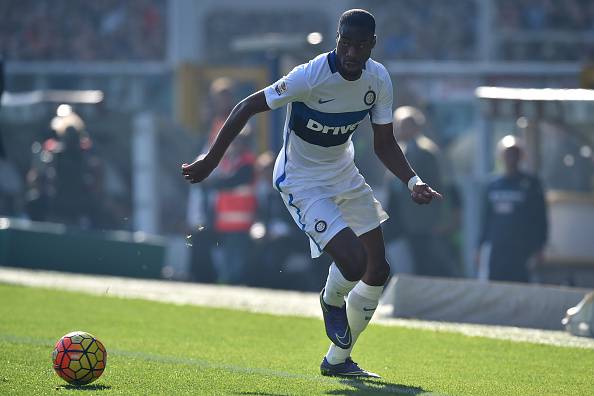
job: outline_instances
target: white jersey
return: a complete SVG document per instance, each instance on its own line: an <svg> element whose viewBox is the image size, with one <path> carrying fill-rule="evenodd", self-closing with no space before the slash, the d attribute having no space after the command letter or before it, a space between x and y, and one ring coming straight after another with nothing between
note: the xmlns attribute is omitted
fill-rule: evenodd
<svg viewBox="0 0 594 396"><path fill-rule="evenodd" d="M393 96L391 78L383 65L371 59L367 61L359 79L352 81L344 79L336 69L336 52L322 54L305 64L297 66L288 75L263 90L268 105L272 110L288 104L284 133L284 145L277 158L274 170L274 185L279 191L327 186L349 185L348 180L359 179L363 180L354 164L354 151L351 135L368 114L373 124L387 124L392 122L392 108Z"/></svg>

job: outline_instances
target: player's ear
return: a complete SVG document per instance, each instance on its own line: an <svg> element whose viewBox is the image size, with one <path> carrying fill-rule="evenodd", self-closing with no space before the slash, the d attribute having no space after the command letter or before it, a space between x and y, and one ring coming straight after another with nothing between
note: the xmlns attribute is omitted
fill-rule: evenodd
<svg viewBox="0 0 594 396"><path fill-rule="evenodd" d="M339 39L340 35L339 31L337 31L336 34L336 43L338 44Z"/></svg>
<svg viewBox="0 0 594 396"><path fill-rule="evenodd" d="M371 45L371 49L373 49L375 47L376 43L377 36L375 35L374 34Z"/></svg>

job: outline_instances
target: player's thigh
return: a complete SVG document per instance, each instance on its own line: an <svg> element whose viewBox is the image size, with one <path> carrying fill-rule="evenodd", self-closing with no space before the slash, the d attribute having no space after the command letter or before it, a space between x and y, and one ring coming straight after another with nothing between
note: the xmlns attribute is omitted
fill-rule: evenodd
<svg viewBox="0 0 594 396"><path fill-rule="evenodd" d="M363 281L370 285L379 286L383 285L387 280L390 274L390 266L386 258L385 249L385 244L381 227L379 226L372 230L359 236L367 255L367 266Z"/></svg>
<svg viewBox="0 0 594 396"><path fill-rule="evenodd" d="M359 236L359 238L363 244L367 254L370 264L375 264L378 262L385 260L386 255L385 248L385 243L381 226L378 226L372 230L365 233Z"/></svg>
<svg viewBox="0 0 594 396"><path fill-rule="evenodd" d="M344 220L358 237L378 228L382 222L388 219L389 217L377 199L375 198L371 189L367 184L354 191L339 195L335 199ZM376 237L380 237L383 243L383 236L380 228L379 233Z"/></svg>
<svg viewBox="0 0 594 396"><path fill-rule="evenodd" d="M295 222L300 228L315 244L320 251L324 250L329 241L342 230L348 227L342 216L342 213L334 201L330 198L318 198L306 193L294 192L296 193L281 193L284 202Z"/></svg>
<svg viewBox="0 0 594 396"><path fill-rule="evenodd" d="M362 242L350 228L346 227L337 233L327 244L324 249L333 259L340 269L343 275L346 279L351 281L360 280L366 272L367 266L367 256Z"/></svg>

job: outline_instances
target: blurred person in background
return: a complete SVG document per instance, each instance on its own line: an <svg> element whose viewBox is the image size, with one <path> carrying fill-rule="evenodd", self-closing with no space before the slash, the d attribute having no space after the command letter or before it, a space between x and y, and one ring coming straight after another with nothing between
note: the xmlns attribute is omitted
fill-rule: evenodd
<svg viewBox="0 0 594 396"><path fill-rule="evenodd" d="M221 77L212 81L209 88L209 103L204 109L205 113L202 118L208 121L208 147L205 147L205 152L214 141L218 132L231 112L235 104L235 84L232 79L225 77Z"/></svg>
<svg viewBox="0 0 594 396"><path fill-rule="evenodd" d="M217 248L219 237L218 230L215 226L215 203L217 198L216 183L202 183L190 187L186 217L187 232L189 236L191 248L191 280L198 282L227 282L227 276L222 276L221 271L225 272L224 265L220 263L223 259L219 253L218 267L219 271L215 270L215 259ZM230 78L220 77L210 82L208 104L202 109L205 113L201 116L206 121L204 127L205 133L199 149L200 154L197 159L207 152L232 109L234 105L234 82Z"/></svg>
<svg viewBox="0 0 594 396"><path fill-rule="evenodd" d="M450 256L447 242L443 234L443 212L444 208L441 202L437 202L427 207L420 207L410 200L408 189L392 176L388 175L386 202L393 218L386 224L386 235L392 240L402 239L406 244L400 247L401 256L394 258L395 262L407 259L407 250L412 261L412 270L416 275L435 276L452 276L454 272L454 257ZM440 190L444 187L441 165L441 152L437 145L423 133L426 122L425 116L419 109L409 106L403 106L396 109L393 114L395 137L413 168L431 185ZM402 268L406 273L411 266L404 264L395 264L395 269Z"/></svg>
<svg viewBox="0 0 594 396"><path fill-rule="evenodd" d="M284 144L277 157L274 171L275 185L295 222L310 238L310 252L314 259L326 251L333 259L325 286L319 296L327 335L332 343L320 366L321 375L345 377L380 377L362 368L351 358L352 348L373 315L390 272L386 256L381 225L388 217L368 184L355 166L352 134L369 114L372 123L375 153L387 168L409 187L411 199L420 204L426 204L442 196L421 180L411 167L394 139L392 120L393 87L386 67L369 58L376 43L375 18L366 10L354 9L345 12L340 16L336 37L336 48L294 68L290 73L268 87L249 96L236 105L218 133L213 145L204 157L190 164L181 164L182 176L191 183L202 182L222 163L225 153L239 133L253 115L288 105L284 134Z"/></svg>
<svg viewBox="0 0 594 396"><path fill-rule="evenodd" d="M251 242L250 230L255 221L257 208L255 185L255 163L256 157L251 146L251 129L247 125L237 137L221 161L217 170L207 182L208 187L215 191L214 214L214 227L217 233L218 247L214 263L217 274L217 283L236 284L242 283L245 269L248 262Z"/></svg>
<svg viewBox="0 0 594 396"><path fill-rule="evenodd" d="M483 201L482 229L479 244L479 249L488 242L490 246L490 253L488 261L489 280L499 281L529 282L530 266L539 264L543 258L543 250L547 240L548 226L543 188L540 181L536 176L525 173L520 167L523 150L518 138L508 134L499 142L497 149L504 166L503 174L494 176L487 186Z"/></svg>
<svg viewBox="0 0 594 396"><path fill-rule="evenodd" d="M57 222L84 228L90 228L100 223L104 214L101 210L102 204L101 172L99 159L92 150L93 144L86 130L83 120L67 105L59 105L58 115L51 120L51 128L55 136L44 141L32 143L33 163L27 174L28 189L26 198L27 212L31 220Z"/></svg>

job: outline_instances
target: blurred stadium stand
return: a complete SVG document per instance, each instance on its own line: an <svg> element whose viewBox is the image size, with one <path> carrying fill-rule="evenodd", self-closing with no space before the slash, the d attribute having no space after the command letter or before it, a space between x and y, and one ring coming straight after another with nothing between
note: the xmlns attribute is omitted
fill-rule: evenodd
<svg viewBox="0 0 594 396"><path fill-rule="evenodd" d="M475 87L484 86L579 88L581 70L594 61L594 2L587 0L416 0L322 2L318 0L302 0L298 2L219 0L113 0L91 1L65 0L4 0L0 2L0 53L5 59L6 91L12 93L94 90L103 92L103 100L96 104L72 104L84 120L96 150L108 168L105 182L113 194L123 194L128 210L110 227L122 230L156 232L172 240L167 265L178 266L169 275L182 278L188 275L184 223L187 186L179 174L179 162L192 160L202 146L208 130L208 86L212 80L225 74L239 81L238 98L265 85L295 65L333 47L337 17L347 8L360 7L369 9L377 18L378 44L373 56L388 67L395 85L395 105L412 105L423 109L429 120L427 134L444 149L449 161L450 183L460 188L463 206L462 229L464 272L467 276L476 276L473 262L477 225L478 202L470 185L480 184L496 163L475 161L475 153L483 153L480 133L487 122L482 104L475 98ZM44 101L28 105L12 105L5 94L0 123L5 151L24 181L31 162L32 142L48 136L48 123L55 114L57 103ZM153 163L157 199L146 207L157 204L158 213L147 214L146 221L133 220L135 195L140 193L134 176L143 160ZM369 125L362 125L354 143L361 154L358 164L373 185L380 186L383 177L367 143ZM143 119L153 120L156 158L134 158L133 139ZM259 151L279 149L278 114L254 122ZM301 37L301 43L280 45L273 50L236 51L238 39L285 36ZM576 107L563 112L556 122L567 127L579 123L583 144L592 151L594 139L590 127L594 122ZM512 104L501 104L494 130L521 133ZM306 35L318 31L324 39L318 44L307 44ZM19 210L0 215L19 217L27 216ZM586 181L588 194L592 194L593 182Z"/></svg>
<svg viewBox="0 0 594 396"><path fill-rule="evenodd" d="M18 0L0 2L0 35L3 39L2 49L5 57L11 60L36 61L70 60L87 61L135 61L164 60L166 53L166 41L165 0L149 0L122 2L116 0L94 1L58 0L52 1Z"/></svg>

